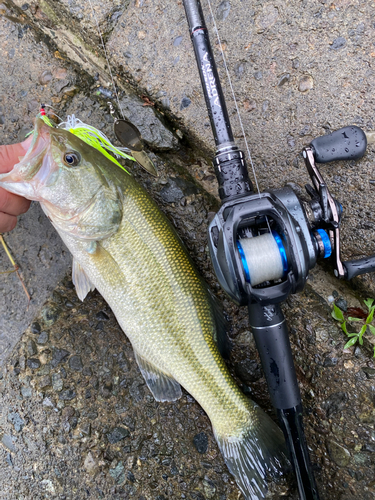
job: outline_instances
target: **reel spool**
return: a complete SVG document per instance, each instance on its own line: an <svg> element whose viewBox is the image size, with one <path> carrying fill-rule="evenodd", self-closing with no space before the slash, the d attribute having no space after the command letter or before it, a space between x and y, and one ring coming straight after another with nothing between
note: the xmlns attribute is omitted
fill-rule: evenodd
<svg viewBox="0 0 375 500"><path fill-rule="evenodd" d="M246 281L253 286L269 281L276 281L283 278L287 272L289 268L287 256L281 237L275 230L270 233L266 233L259 236L249 238L245 238L237 240L237 247L240 255L243 268L245 273Z"/></svg>

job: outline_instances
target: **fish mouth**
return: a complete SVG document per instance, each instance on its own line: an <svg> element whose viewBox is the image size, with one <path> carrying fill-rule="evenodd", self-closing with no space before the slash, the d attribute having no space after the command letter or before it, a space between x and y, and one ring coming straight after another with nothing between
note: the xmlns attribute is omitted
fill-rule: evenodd
<svg viewBox="0 0 375 500"><path fill-rule="evenodd" d="M15 164L12 170L4 174L0 174L0 186L6 190L13 193L27 198L27 199L39 201L41 196L37 194L41 187L46 185L51 175L53 169L46 155L51 141L50 133L52 128L47 126L40 117L36 122L31 143L25 155L19 163Z"/></svg>

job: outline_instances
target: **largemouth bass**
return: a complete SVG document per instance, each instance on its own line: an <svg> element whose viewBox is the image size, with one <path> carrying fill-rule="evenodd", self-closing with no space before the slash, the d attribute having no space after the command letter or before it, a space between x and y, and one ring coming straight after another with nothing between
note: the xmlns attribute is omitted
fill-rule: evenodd
<svg viewBox="0 0 375 500"><path fill-rule="evenodd" d="M243 395L230 375L214 340L218 334L214 300L207 286L201 278L171 225L146 192L133 178L89 145L66 130L51 128L38 117L32 143L24 158L8 173L0 175L0 186L11 192L39 202L73 256L73 280L79 297L82 301L89 291L96 288L109 304L123 330L131 341L139 367L151 392L157 401L172 401L181 397L181 385L193 396L209 416L217 442L229 469L246 499L264 498L267 493L267 475L280 475L286 460L284 453L284 439L278 427L255 403Z"/></svg>

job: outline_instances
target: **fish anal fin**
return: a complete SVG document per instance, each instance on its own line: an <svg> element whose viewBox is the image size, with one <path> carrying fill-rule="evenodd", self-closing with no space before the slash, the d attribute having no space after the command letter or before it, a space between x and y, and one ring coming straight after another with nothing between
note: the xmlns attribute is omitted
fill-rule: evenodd
<svg viewBox="0 0 375 500"><path fill-rule="evenodd" d="M177 400L182 396L182 392L180 384L171 377L160 370L154 365L134 351L135 353L135 358L148 387L152 393L156 401L165 402L169 401L169 402Z"/></svg>
<svg viewBox="0 0 375 500"><path fill-rule="evenodd" d="M84 270L78 262L73 258L72 275L72 281L75 286L77 295L82 302L89 292L94 290L95 287L87 276Z"/></svg>

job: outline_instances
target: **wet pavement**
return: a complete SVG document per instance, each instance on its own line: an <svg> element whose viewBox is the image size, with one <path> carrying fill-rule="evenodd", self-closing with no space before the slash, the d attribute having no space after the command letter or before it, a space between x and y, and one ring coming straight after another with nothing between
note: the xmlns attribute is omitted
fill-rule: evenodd
<svg viewBox="0 0 375 500"><path fill-rule="evenodd" d="M21 286L15 275L0 275L2 300L0 304L0 485L0 499L58 498L62 500L91 498L153 500L171 498L234 500L241 497L216 446L207 416L186 392L176 404L155 403L138 371L130 345L102 298L95 291L81 304L70 282L70 257L36 204L22 217L16 230L5 236L33 298L28 311ZM243 2L215 2L213 6L249 139L261 189L279 187L290 181L300 192L308 179L299 151L314 137L352 122L373 131L374 45L374 3L340 0L336 2L253 2L244 9ZM207 253L206 228L217 207L216 182L209 161L213 144L181 3L136 1L127 3L102 1L93 3L121 91L121 101L125 114L140 128L160 175L156 180L137 167L132 170L174 224L200 270L222 302L233 326L230 334L234 344L229 367L242 389L274 417L252 336L247 323L247 310L233 307L218 288ZM284 306L306 414L306 431L321 497L329 500L375 499L375 364L372 358L373 340L367 335L363 346L343 350L347 339L330 315L332 299L341 307L363 307L363 299L375 296L374 277L357 278L352 285L336 281L327 264L312 271L304 294L290 297ZM20 140L30 128L41 101L51 105L62 118L71 112L112 136L112 121L106 102L115 102L89 5L76 1L32 1L26 4L17 0L19 11L9 2L0 5L0 45L3 57L0 79L0 139L3 144ZM343 249L346 258L372 253L375 246L373 219L374 151L371 145L364 159L344 165L333 164L323 168L330 188L344 206ZM291 478L276 487L270 498L298 498ZM236 137L239 133L229 92L227 99ZM11 268L4 252L0 250L0 270ZM211 38L222 72L218 44Z"/></svg>

